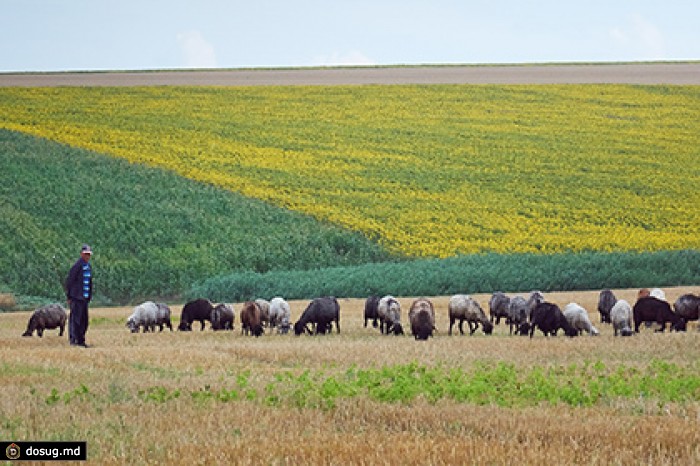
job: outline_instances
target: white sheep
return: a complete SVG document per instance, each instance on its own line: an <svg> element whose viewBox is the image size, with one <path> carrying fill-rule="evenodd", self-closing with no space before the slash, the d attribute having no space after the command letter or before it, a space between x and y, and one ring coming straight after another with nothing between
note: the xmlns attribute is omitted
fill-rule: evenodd
<svg viewBox="0 0 700 466"><path fill-rule="evenodd" d="M393 332L396 336L404 333L401 323L401 307L399 302L392 296L388 295L381 298L378 305L377 311L380 322L380 332L388 334Z"/></svg>
<svg viewBox="0 0 700 466"><path fill-rule="evenodd" d="M662 289L658 288L653 288L649 293L649 295L660 300L665 301L666 301L666 298L665 293Z"/></svg>
<svg viewBox="0 0 700 466"><path fill-rule="evenodd" d="M570 303L564 308L563 313L570 325L580 333L586 331L592 336L596 336L599 335L599 331L593 326L588 315L588 312L582 307L576 303Z"/></svg>
<svg viewBox="0 0 700 466"><path fill-rule="evenodd" d="M269 304L269 309L270 327L277 327L278 333L285 334L289 331L291 324L291 313L289 304L282 297L274 297Z"/></svg>
<svg viewBox="0 0 700 466"><path fill-rule="evenodd" d="M450 321L449 334L452 335L452 328L456 320L459 320L459 331L464 335L463 326L463 322L467 320L470 330L470 335L473 335L477 328L479 323L482 325L482 329L485 334L491 334L493 330L493 325L488 318L478 303L468 295L460 294L451 297L448 306L448 313Z"/></svg>
<svg viewBox="0 0 700 466"><path fill-rule="evenodd" d="M159 311L158 312L158 307L153 301L147 301L134 308L131 316L127 319L126 326L130 329L132 333L137 333L142 326L144 331L142 332L155 331L155 328Z"/></svg>
<svg viewBox="0 0 700 466"><path fill-rule="evenodd" d="M633 334L632 329L632 308L626 300L620 299L615 303L610 312L610 318L616 337L620 333L621 336L630 336Z"/></svg>

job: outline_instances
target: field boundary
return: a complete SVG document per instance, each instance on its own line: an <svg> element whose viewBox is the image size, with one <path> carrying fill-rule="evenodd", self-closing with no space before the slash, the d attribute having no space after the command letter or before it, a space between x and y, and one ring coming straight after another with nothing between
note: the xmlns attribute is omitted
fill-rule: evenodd
<svg viewBox="0 0 700 466"><path fill-rule="evenodd" d="M398 66L392 67L356 67L310 68L194 70L120 71L33 73L0 73L0 87L105 86L226 86L309 85L470 84L639 84L700 85L700 62L654 62L644 63L501 65Z"/></svg>

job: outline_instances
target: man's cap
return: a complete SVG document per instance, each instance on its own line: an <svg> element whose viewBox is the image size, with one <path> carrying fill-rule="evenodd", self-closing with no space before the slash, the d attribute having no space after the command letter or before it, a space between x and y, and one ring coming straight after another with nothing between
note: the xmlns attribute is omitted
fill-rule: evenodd
<svg viewBox="0 0 700 466"><path fill-rule="evenodd" d="M81 254L85 253L88 254L92 254L92 250L90 246L87 244L83 244L81 250Z"/></svg>

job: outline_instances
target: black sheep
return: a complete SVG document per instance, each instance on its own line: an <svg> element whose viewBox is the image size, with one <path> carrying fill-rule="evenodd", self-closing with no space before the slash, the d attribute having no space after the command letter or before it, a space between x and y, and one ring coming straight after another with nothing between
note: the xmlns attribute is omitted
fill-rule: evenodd
<svg viewBox="0 0 700 466"><path fill-rule="evenodd" d="M372 326L377 329L378 325L378 308L380 297L378 296L371 296L366 299L365 303L364 312L364 327L367 327L368 320L372 320Z"/></svg>
<svg viewBox="0 0 700 466"><path fill-rule="evenodd" d="M217 305L212 309L211 320L211 326L212 330L233 330L234 324L234 312L232 307L226 304L222 303Z"/></svg>
<svg viewBox="0 0 700 466"><path fill-rule="evenodd" d="M673 305L675 312L687 322L688 321L698 320L700 316L700 297L692 294L684 294L677 299Z"/></svg>
<svg viewBox="0 0 700 466"><path fill-rule="evenodd" d="M601 318L601 323L611 323L610 312L615 304L616 304L617 300L613 292L609 289L605 289L600 292L598 304L598 310L600 314Z"/></svg>
<svg viewBox="0 0 700 466"><path fill-rule="evenodd" d="M535 307L532 314L530 329L530 338L532 338L536 328L539 328L545 336L556 336L558 329L563 329L568 337L573 337L578 335L578 331L572 326L568 322L560 308L555 304L547 302L542 302Z"/></svg>
<svg viewBox="0 0 700 466"><path fill-rule="evenodd" d="M335 297L322 297L316 298L309 304L300 317L300 318L294 325L294 331L297 336L301 335L306 330L309 334L313 333L308 329L307 325L311 324L315 326L314 334L323 334L332 332L332 322L335 322L337 333L340 333L339 324L339 313L340 309L339 304Z"/></svg>
<svg viewBox="0 0 700 466"><path fill-rule="evenodd" d="M205 326L205 321L210 321L213 308L212 304L207 299L198 299L193 301L186 303L182 310L180 323L178 329L182 331L191 331L193 322L195 321L199 321L201 325L201 330L204 330Z"/></svg>
<svg viewBox="0 0 700 466"><path fill-rule="evenodd" d="M633 308L633 316L635 328L635 333L639 333L639 327L642 322L657 322L661 327L655 331L665 332L666 322L671 323L671 330L682 331L686 331L686 324L685 320L673 312L669 303L651 296L647 296L639 299L635 304Z"/></svg>

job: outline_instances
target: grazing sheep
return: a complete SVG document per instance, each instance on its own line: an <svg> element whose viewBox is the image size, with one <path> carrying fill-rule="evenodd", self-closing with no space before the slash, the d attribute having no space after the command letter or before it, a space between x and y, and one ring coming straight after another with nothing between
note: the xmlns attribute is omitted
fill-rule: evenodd
<svg viewBox="0 0 700 466"><path fill-rule="evenodd" d="M335 322L337 333L340 333L339 324L339 315L340 309L338 301L335 297L320 297L311 301L298 320L294 325L294 329L295 335L299 336L305 331L311 334L323 334L332 332L332 323ZM308 324L313 324L316 328L312 331L308 329Z"/></svg>
<svg viewBox="0 0 700 466"><path fill-rule="evenodd" d="M643 288L638 291L637 300L641 299L641 298L650 296L651 294L650 290L647 288ZM651 327L653 324L652 320L644 323L646 327Z"/></svg>
<svg viewBox="0 0 700 466"><path fill-rule="evenodd" d="M528 321L532 321L532 313L537 306L541 303L545 302L544 296L540 291L536 291L536 290L531 292L527 302L528 306Z"/></svg>
<svg viewBox="0 0 700 466"><path fill-rule="evenodd" d="M142 327L144 333L149 332L149 331L154 333L159 312L158 307L153 301L147 301L134 307L133 312L126 322L126 326L130 329L131 333L138 333Z"/></svg>
<svg viewBox="0 0 700 466"><path fill-rule="evenodd" d="M202 298L186 303L182 310L178 330L183 331L191 331L194 321L199 321L201 325L201 330L203 331L205 327L205 321L210 321L213 308L212 304L207 300Z"/></svg>
<svg viewBox="0 0 700 466"><path fill-rule="evenodd" d="M537 305L533 311L530 330L530 338L532 338L536 328L539 328L545 336L556 336L558 330L563 329L568 337L573 337L578 335L578 330L571 326L559 307L555 304L547 302L542 302Z"/></svg>
<svg viewBox="0 0 700 466"><path fill-rule="evenodd" d="M665 292L659 288L654 288L649 292L649 296L654 297L660 300L665 301L666 301L666 299Z"/></svg>
<svg viewBox="0 0 700 466"><path fill-rule="evenodd" d="M600 333L592 324L588 315L588 312L582 307L576 303L570 303L564 308L563 313L569 324L577 330L579 335L583 332L587 332L590 336L598 336Z"/></svg>
<svg viewBox="0 0 700 466"><path fill-rule="evenodd" d="M675 302L673 306L676 314L683 318L686 322L688 321L699 320L700 308L700 297L692 294L683 294ZM700 326L698 326L698 330L700 330Z"/></svg>
<svg viewBox="0 0 700 466"><path fill-rule="evenodd" d="M378 307L380 299L378 296L374 295L367 298L365 302L364 313L364 327L366 328L369 320L372 320L372 326L377 329L378 325Z"/></svg>
<svg viewBox="0 0 700 466"><path fill-rule="evenodd" d="M600 314L601 319L601 323L610 323L611 319L610 314L611 310L617 301L617 299L614 294L610 289L605 289L600 292L597 308Z"/></svg>
<svg viewBox="0 0 700 466"><path fill-rule="evenodd" d="M435 313L433 304L427 299L421 298L415 300L410 307L408 315L412 333L416 340L427 340L433 333L435 318Z"/></svg>
<svg viewBox="0 0 700 466"><path fill-rule="evenodd" d="M489 300L490 322L497 325L500 323L500 319L503 318L509 323L509 311L510 298L503 293L499 291L498 292L494 292Z"/></svg>
<svg viewBox="0 0 700 466"><path fill-rule="evenodd" d="M172 332L173 330L171 319L171 311L168 305L164 303L156 303L157 309L156 321L155 325L159 327L159 331L163 330L164 326L167 326Z"/></svg>
<svg viewBox="0 0 700 466"><path fill-rule="evenodd" d="M381 298L378 305L377 312L379 321L380 333L385 334L393 333L396 335L402 335L404 332L400 321L401 317L401 308L400 303L392 296L388 295Z"/></svg>
<svg viewBox="0 0 700 466"><path fill-rule="evenodd" d="M43 337L43 330L59 328L59 336L63 335L67 318L67 314L65 308L59 304L55 303L40 307L34 311L30 317L26 331L21 335L27 337L31 337L36 330L38 337Z"/></svg>
<svg viewBox="0 0 700 466"><path fill-rule="evenodd" d="M270 302L264 299L256 299L255 302L259 305L261 312L261 320L262 324L267 326L271 326L270 307Z"/></svg>
<svg viewBox="0 0 700 466"><path fill-rule="evenodd" d="M287 334L291 325L291 313L289 304L282 297L274 297L270 302L270 323L271 327L277 327L279 334Z"/></svg>
<svg viewBox="0 0 700 466"><path fill-rule="evenodd" d="M516 334L523 335L527 335L529 332L529 324L528 322L530 313L528 303L522 296L516 296L510 300L508 308L508 319L511 335L513 334L513 330L515 327Z"/></svg>
<svg viewBox="0 0 700 466"><path fill-rule="evenodd" d="M493 325L487 317L478 303L468 295L459 294L451 297L448 304L448 313L450 321L449 334L452 335L452 328L456 320L459 320L459 329L461 334L464 335L463 326L463 322L467 320L470 330L470 335L473 335L480 323L483 331L487 335L492 333L493 329Z"/></svg>
<svg viewBox="0 0 700 466"><path fill-rule="evenodd" d="M224 303L216 305L212 310L211 317L211 327L213 331L222 330L233 330L234 326L235 316L233 307Z"/></svg>
<svg viewBox="0 0 700 466"><path fill-rule="evenodd" d="M240 310L241 327L242 325L241 333L246 335L250 334L256 337L261 336L264 332L262 324L262 311L259 304L254 301L246 301L243 305L241 312Z"/></svg>
<svg viewBox="0 0 700 466"><path fill-rule="evenodd" d="M636 302L633 308L633 314L635 329L635 333L639 333L639 327L642 322L657 322L661 327L655 331L664 333L667 321L671 323L670 329L677 331L686 331L686 323L684 319L672 311L668 302L658 299L652 296L648 296L640 299Z"/></svg>
<svg viewBox="0 0 700 466"><path fill-rule="evenodd" d="M633 335L632 328L632 308L626 300L621 299L617 301L610 311L610 318L614 331L614 335L618 337L618 333L622 336L629 336Z"/></svg>

